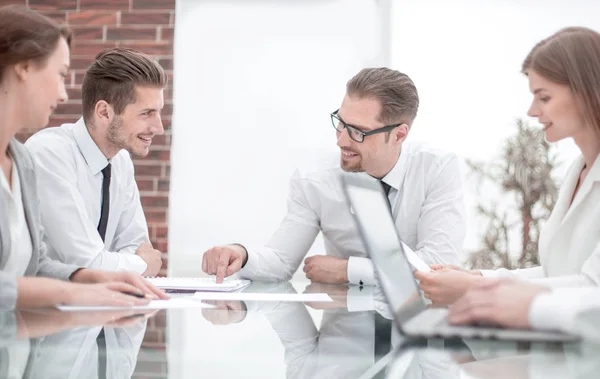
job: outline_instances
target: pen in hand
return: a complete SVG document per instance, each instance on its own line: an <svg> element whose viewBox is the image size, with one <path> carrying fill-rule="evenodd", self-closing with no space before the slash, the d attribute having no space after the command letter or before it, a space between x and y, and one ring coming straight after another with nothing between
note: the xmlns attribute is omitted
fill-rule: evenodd
<svg viewBox="0 0 600 379"><path fill-rule="evenodd" d="M126 292L122 292L123 294L131 296L138 298L142 298L151 299L153 298L149 295L143 294L144 293Z"/></svg>

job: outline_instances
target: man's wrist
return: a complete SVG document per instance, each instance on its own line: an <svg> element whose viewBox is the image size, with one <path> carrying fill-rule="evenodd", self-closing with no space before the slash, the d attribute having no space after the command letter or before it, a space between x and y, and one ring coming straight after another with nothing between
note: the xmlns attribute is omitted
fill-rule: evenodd
<svg viewBox="0 0 600 379"><path fill-rule="evenodd" d="M242 244L236 243L229 244L239 249L240 253L241 251L244 258L243 258L241 267L243 268L246 264L248 260L248 252L246 248Z"/></svg>
<svg viewBox="0 0 600 379"><path fill-rule="evenodd" d="M84 268L80 268L73 272L69 278L71 282L83 283L85 282L85 278L88 270Z"/></svg>
<svg viewBox="0 0 600 379"><path fill-rule="evenodd" d="M78 283L97 283L103 281L100 275L101 271L97 270L83 268L74 272L70 277L70 281Z"/></svg>
<svg viewBox="0 0 600 379"><path fill-rule="evenodd" d="M342 283L347 283L349 282L348 273L348 265L349 259L347 258L345 259L343 259L342 266Z"/></svg>
<svg viewBox="0 0 600 379"><path fill-rule="evenodd" d="M75 285L64 282L60 282L60 284L54 287L55 289L53 298L55 298L56 304L72 304L72 295L71 288ZM76 272L78 272L85 270L81 269Z"/></svg>

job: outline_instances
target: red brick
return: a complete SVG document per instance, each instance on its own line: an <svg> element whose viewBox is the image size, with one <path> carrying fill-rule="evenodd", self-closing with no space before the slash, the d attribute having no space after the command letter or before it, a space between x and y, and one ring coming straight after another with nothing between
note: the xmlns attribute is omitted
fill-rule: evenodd
<svg viewBox="0 0 600 379"><path fill-rule="evenodd" d="M84 56L95 57L97 54L106 49L116 47L116 45L114 42L110 43L106 43L83 41L75 41L74 45L71 52L73 56Z"/></svg>
<svg viewBox="0 0 600 379"><path fill-rule="evenodd" d="M158 329L162 329L166 328L167 322L167 316L166 312L158 312L153 318L153 319L155 322L155 327Z"/></svg>
<svg viewBox="0 0 600 379"><path fill-rule="evenodd" d="M138 360L136 367L136 371L161 375L165 375L165 376L158 376L161 377L166 377L166 372L167 372L166 367L166 363L151 361Z"/></svg>
<svg viewBox="0 0 600 379"><path fill-rule="evenodd" d="M79 40L103 40L103 26L85 27L74 27L76 26L70 28L73 33L74 41Z"/></svg>
<svg viewBox="0 0 600 379"><path fill-rule="evenodd" d="M156 191L156 189L155 180L136 180L138 187L139 191Z"/></svg>
<svg viewBox="0 0 600 379"><path fill-rule="evenodd" d="M170 172L171 170L170 165L166 165L164 168L162 175L161 173L161 178L170 178Z"/></svg>
<svg viewBox="0 0 600 379"><path fill-rule="evenodd" d="M168 192L170 189L170 180L158 180L157 185L157 191L159 191Z"/></svg>
<svg viewBox="0 0 600 379"><path fill-rule="evenodd" d="M159 64L163 67L164 70L173 70L173 59L171 58L162 58L158 60Z"/></svg>
<svg viewBox="0 0 600 379"><path fill-rule="evenodd" d="M29 8L36 10L45 10L49 11L62 10L77 10L77 0L29 0Z"/></svg>
<svg viewBox="0 0 600 379"><path fill-rule="evenodd" d="M40 12L40 13L56 22L60 24L65 24L67 20L67 12L65 11L42 11L44 12ZM23 3L26 1L24 0L20 0L19 3Z"/></svg>
<svg viewBox="0 0 600 379"><path fill-rule="evenodd" d="M172 27L163 27L161 30L161 40L169 41L173 41L174 39L174 28Z"/></svg>
<svg viewBox="0 0 600 379"><path fill-rule="evenodd" d="M168 241L166 240L159 239L153 243L154 248L164 253L166 253L168 250Z"/></svg>
<svg viewBox="0 0 600 379"><path fill-rule="evenodd" d="M69 13L67 17L68 23L71 25L116 25L117 21L117 12L108 12L86 11L83 12Z"/></svg>
<svg viewBox="0 0 600 379"><path fill-rule="evenodd" d="M166 239L168 235L168 228L166 227L155 227L155 238L164 238Z"/></svg>
<svg viewBox="0 0 600 379"><path fill-rule="evenodd" d="M142 196L141 201L143 206L146 207L167 207L168 205L168 196L162 195L153 195L151 196Z"/></svg>
<svg viewBox="0 0 600 379"><path fill-rule="evenodd" d="M170 113L169 115L163 113L162 115L161 113L161 118L164 130L166 131L164 132L170 131L171 125L171 117Z"/></svg>
<svg viewBox="0 0 600 379"><path fill-rule="evenodd" d="M160 56L171 56L173 53L173 44L170 42L166 42L142 42L132 43L128 42L118 44L120 46L137 50L149 55Z"/></svg>
<svg viewBox="0 0 600 379"><path fill-rule="evenodd" d="M168 144L169 142L168 138L170 137L167 135L157 135L153 137L152 144L150 148L153 149L153 147L160 146L160 147L169 145Z"/></svg>
<svg viewBox="0 0 600 379"><path fill-rule="evenodd" d="M129 0L80 0L80 9L83 10L129 10Z"/></svg>
<svg viewBox="0 0 600 379"><path fill-rule="evenodd" d="M166 161L170 160L170 151L168 150L150 150L148 154L145 158L145 159L150 160L155 160Z"/></svg>
<svg viewBox="0 0 600 379"><path fill-rule="evenodd" d="M175 0L133 0L132 8L134 9L161 10L175 10Z"/></svg>
<svg viewBox="0 0 600 379"><path fill-rule="evenodd" d="M93 61L93 58L71 58L70 66L71 70L79 70L79 71L83 70L83 71L87 70Z"/></svg>
<svg viewBox="0 0 600 379"><path fill-rule="evenodd" d="M67 92L69 100L70 101L79 100L79 102L82 98L82 94L81 89L80 87L76 87L74 88L67 88Z"/></svg>
<svg viewBox="0 0 600 379"><path fill-rule="evenodd" d="M163 108L161 112L162 115L172 115L173 110L173 106L172 102L167 102L169 103L165 103Z"/></svg>
<svg viewBox="0 0 600 379"><path fill-rule="evenodd" d="M160 343L158 342L164 343L164 336L162 332L162 330L146 330L143 341L145 342L158 343Z"/></svg>
<svg viewBox="0 0 600 379"><path fill-rule="evenodd" d="M85 71L78 71L80 72L75 72L75 78L73 84L74 85L80 85L82 84L85 73Z"/></svg>
<svg viewBox="0 0 600 379"><path fill-rule="evenodd" d="M138 164L137 162L133 162L135 163L135 173L136 177L141 176L160 176L160 175L162 171L162 167L161 165L157 163L147 164Z"/></svg>
<svg viewBox="0 0 600 379"><path fill-rule="evenodd" d="M143 348L151 349L156 350L164 351L166 350L166 346L165 343L159 343L147 342L143 342L142 345ZM161 273L160 271L158 275L159 276L161 276ZM146 379L151 379L149 378L143 378ZM136 377L135 379L140 379ZM162 275L162 276L166 276L167 275Z"/></svg>
<svg viewBox="0 0 600 379"><path fill-rule="evenodd" d="M57 109L55 110L54 114L58 116L71 115L77 116L81 115L82 110L81 109L81 103L79 103L73 102L75 103L68 102L70 103L65 103L58 105Z"/></svg>
<svg viewBox="0 0 600 379"><path fill-rule="evenodd" d="M114 40L118 41L127 40L142 40L155 41L157 37L157 29L154 27L109 27L107 30L107 40Z"/></svg>
<svg viewBox="0 0 600 379"><path fill-rule="evenodd" d="M160 277L167 277L167 269L160 268L162 269L159 272L157 276ZM151 347L149 346L143 345L145 346L143 347ZM155 349L158 347L154 347Z"/></svg>
<svg viewBox="0 0 600 379"><path fill-rule="evenodd" d="M169 101L172 100L173 96L173 87L170 83L165 89L164 93L164 97L165 101Z"/></svg>
<svg viewBox="0 0 600 379"><path fill-rule="evenodd" d="M150 211L145 211L145 213L146 219L148 223L166 223L167 219L167 214L166 210L148 210ZM135 180L139 183L139 179Z"/></svg>
<svg viewBox="0 0 600 379"><path fill-rule="evenodd" d="M64 116L60 115L62 116L53 116L51 117L49 122L48 127L61 126L62 124L69 123L74 123L81 117L79 116L74 116L76 115L70 116Z"/></svg>
<svg viewBox="0 0 600 379"><path fill-rule="evenodd" d="M123 12L121 15L121 25L169 25L171 16L170 13L158 13L136 12Z"/></svg>
<svg viewBox="0 0 600 379"><path fill-rule="evenodd" d="M1 0L0 3L0 8L1 6L10 5L26 5L27 0Z"/></svg>

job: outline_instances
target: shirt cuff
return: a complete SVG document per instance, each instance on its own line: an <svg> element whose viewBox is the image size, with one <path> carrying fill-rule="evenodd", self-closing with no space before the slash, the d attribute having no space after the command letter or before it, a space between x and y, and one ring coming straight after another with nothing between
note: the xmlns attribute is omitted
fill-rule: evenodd
<svg viewBox="0 0 600 379"><path fill-rule="evenodd" d="M135 272L141 275L147 270L147 263L140 256L136 254L126 253L122 253L122 257L124 257L128 263L126 267L118 267L116 271L130 271Z"/></svg>
<svg viewBox="0 0 600 379"><path fill-rule="evenodd" d="M349 282L353 284L362 285L377 285L374 275L374 270L372 262L370 259L361 257L349 257L348 263L347 274Z"/></svg>
<svg viewBox="0 0 600 379"><path fill-rule="evenodd" d="M244 245L240 245L246 249L247 255L247 260L245 265L240 269L238 273L241 278L248 279L252 279L256 274L258 267L257 252L258 250L256 248Z"/></svg>
<svg viewBox="0 0 600 379"><path fill-rule="evenodd" d="M349 286L346 299L347 309L350 312L355 312L373 310L374 308L374 286Z"/></svg>
<svg viewBox="0 0 600 379"><path fill-rule="evenodd" d="M514 276L510 271L504 268L499 268L501 269L493 270L479 270L479 271L483 277L488 278L509 278L513 276Z"/></svg>
<svg viewBox="0 0 600 379"><path fill-rule="evenodd" d="M558 292L547 292L539 294L535 296L530 306L528 316L530 326L535 329L548 330L554 330L565 331L572 330L572 324L579 300L579 296L573 296L573 293L557 291Z"/></svg>

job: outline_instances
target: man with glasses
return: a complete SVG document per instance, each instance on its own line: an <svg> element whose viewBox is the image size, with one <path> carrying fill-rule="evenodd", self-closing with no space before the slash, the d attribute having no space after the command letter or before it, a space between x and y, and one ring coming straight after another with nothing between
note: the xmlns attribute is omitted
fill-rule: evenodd
<svg viewBox="0 0 600 379"><path fill-rule="evenodd" d="M341 154L330 161L320 160L319 167L297 170L291 180L287 215L266 246L256 249L236 244L214 247L203 254L203 270L209 274L216 274L218 282L239 271L242 277L258 280L289 280L299 266L319 232L323 233L326 254L306 258L304 268L307 278L314 282L333 283L376 284L373 269L344 198L340 177L342 171L364 173L380 179L389 201L390 208L398 231L404 243L412 249L428 264L458 264L466 227L466 220L459 160L455 155L438 151L424 145L405 141L418 109L419 100L416 88L408 76L397 71L385 68L369 68L361 71L347 83L347 91L340 108L331 114L331 120L337 132L337 143Z"/></svg>

